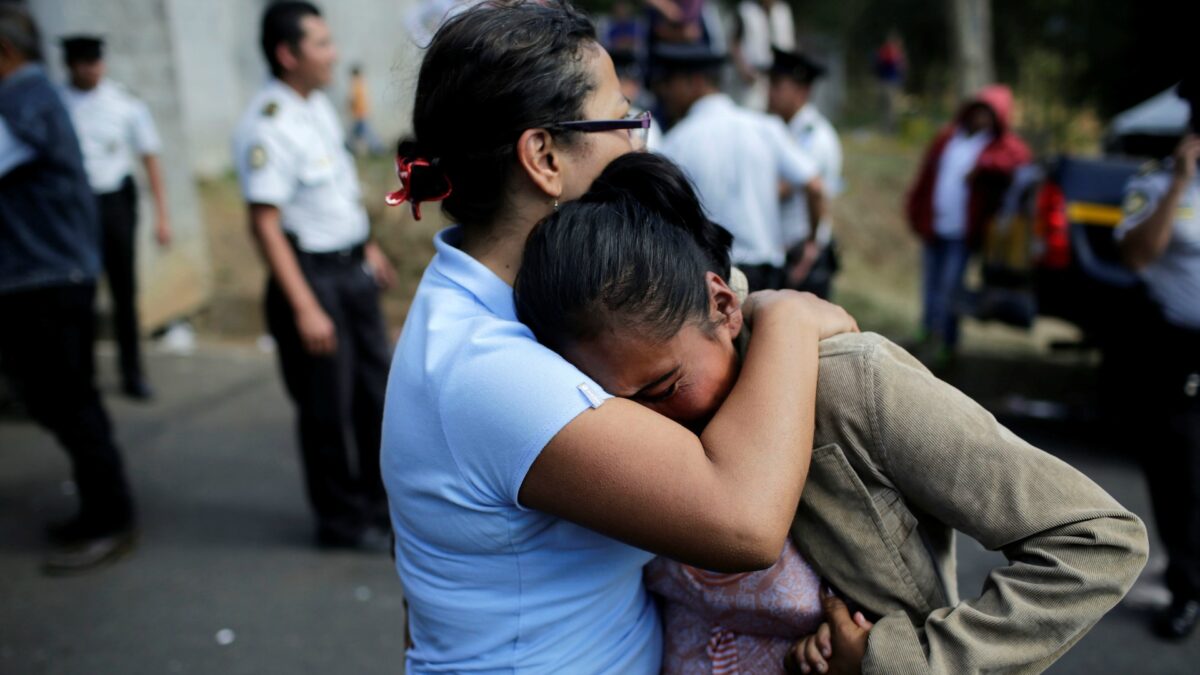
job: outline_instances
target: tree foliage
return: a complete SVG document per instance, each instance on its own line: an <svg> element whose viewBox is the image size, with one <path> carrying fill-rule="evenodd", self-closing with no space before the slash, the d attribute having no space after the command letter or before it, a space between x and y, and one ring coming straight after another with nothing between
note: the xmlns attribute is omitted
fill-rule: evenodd
<svg viewBox="0 0 1200 675"><path fill-rule="evenodd" d="M1105 117L1131 106L1178 82L1186 68L1200 64L1200 44L1194 37L1200 29L1200 3L1196 0L993 0L992 10L994 55L998 79L1010 83L1040 64L1055 62L1056 91L1065 99L1079 105L1093 106ZM826 34L843 44L850 77L870 78L873 54L892 27L904 37L910 66L907 88L915 94L937 95L951 91L953 83L947 0L789 0L802 31ZM577 4L595 13L606 12L614 0L576 0ZM713 0L732 10L738 0Z"/></svg>
<svg viewBox="0 0 1200 675"><path fill-rule="evenodd" d="M1149 97L1178 81L1186 68L1200 64L1200 47L1193 37L1200 28L1200 3L1175 0L994 0L992 11L997 75L1001 81L1014 82L1031 60L1044 62L1048 55L1061 62L1059 91L1067 100L1096 106L1102 114L1110 115ZM841 0L833 4L824 0L795 0L794 7L801 24L841 37L847 47L851 69L869 73L870 56L892 26L898 29L905 39L911 66L909 88L916 93L933 93L949 89L950 45L944 0Z"/></svg>

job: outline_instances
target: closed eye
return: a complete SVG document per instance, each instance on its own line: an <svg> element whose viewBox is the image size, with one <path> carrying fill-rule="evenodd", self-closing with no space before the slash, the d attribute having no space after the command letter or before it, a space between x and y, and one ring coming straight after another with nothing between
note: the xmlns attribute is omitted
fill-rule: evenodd
<svg viewBox="0 0 1200 675"><path fill-rule="evenodd" d="M637 397L638 400L647 403L654 403L661 402L669 398L675 394L678 388L678 379L666 389L663 392L651 395L647 394L642 394Z"/></svg>

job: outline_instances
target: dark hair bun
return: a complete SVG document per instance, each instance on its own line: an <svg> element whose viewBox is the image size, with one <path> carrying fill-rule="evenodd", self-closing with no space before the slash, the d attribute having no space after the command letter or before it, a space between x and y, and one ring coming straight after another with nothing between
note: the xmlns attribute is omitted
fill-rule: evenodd
<svg viewBox="0 0 1200 675"><path fill-rule="evenodd" d="M630 199L640 207L658 214L664 221L687 231L712 258L714 267L727 280L730 272L730 250L733 238L729 231L709 219L691 182L680 167L664 156L646 152L635 152L621 156L608 165L580 201L591 203L604 203Z"/></svg>

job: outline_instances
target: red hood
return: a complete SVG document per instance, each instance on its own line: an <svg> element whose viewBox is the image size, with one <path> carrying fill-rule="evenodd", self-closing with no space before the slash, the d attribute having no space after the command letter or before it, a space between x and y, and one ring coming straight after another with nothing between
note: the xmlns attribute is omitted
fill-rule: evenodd
<svg viewBox="0 0 1200 675"><path fill-rule="evenodd" d="M1010 88L994 84L982 89L966 103L954 122L943 128L926 153L915 181L907 196L906 209L910 225L923 239L930 240L933 236L933 196L940 160L947 144L962 121L963 113L971 104L984 104L994 112L999 127L996 135L980 154L975 164L969 202L968 237L973 246L978 246L982 241L987 225L999 208L1012 177L1017 168L1031 160L1031 154L1027 146L1010 128L1013 99Z"/></svg>
<svg viewBox="0 0 1200 675"><path fill-rule="evenodd" d="M973 97L965 102L960 109L956 119L956 123L961 123L966 110L974 104L983 104L990 108L996 117L999 127L998 131L1001 135L1009 130L1013 101L1012 89L1004 85L990 85L983 88Z"/></svg>

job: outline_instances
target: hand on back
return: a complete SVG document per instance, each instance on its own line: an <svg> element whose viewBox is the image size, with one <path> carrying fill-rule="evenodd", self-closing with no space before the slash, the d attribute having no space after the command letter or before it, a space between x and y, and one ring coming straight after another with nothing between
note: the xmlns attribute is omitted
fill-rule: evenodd
<svg viewBox="0 0 1200 675"><path fill-rule="evenodd" d="M750 294L742 308L744 319L749 326L753 327L756 323L781 315L799 316L803 323L814 328L821 339L844 333L860 333L856 320L842 307L821 299L810 293L787 290L765 290Z"/></svg>

